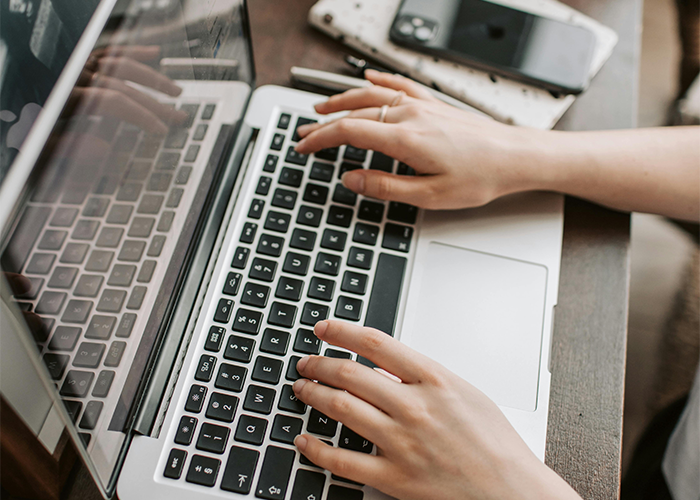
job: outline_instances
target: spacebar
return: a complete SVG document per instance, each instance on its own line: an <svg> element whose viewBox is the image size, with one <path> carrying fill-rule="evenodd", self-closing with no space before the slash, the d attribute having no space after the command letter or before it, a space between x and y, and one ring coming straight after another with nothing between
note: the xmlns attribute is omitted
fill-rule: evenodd
<svg viewBox="0 0 700 500"><path fill-rule="evenodd" d="M395 327L407 259L403 257L382 253L379 256L364 326L375 328L393 336Z"/></svg>

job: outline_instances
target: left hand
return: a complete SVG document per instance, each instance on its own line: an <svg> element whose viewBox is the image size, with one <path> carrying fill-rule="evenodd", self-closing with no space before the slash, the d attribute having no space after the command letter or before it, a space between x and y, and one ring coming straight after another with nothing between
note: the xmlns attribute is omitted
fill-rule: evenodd
<svg viewBox="0 0 700 500"><path fill-rule="evenodd" d="M315 334L322 340L358 353L401 380L395 380L355 361L315 356L303 357L297 364L298 373L307 378L296 381L293 387L298 398L331 418L339 421L377 446L377 456L329 446L309 434L299 435L294 443L309 460L339 476L371 486L400 499L422 500L435 499L568 499L580 498L566 483L537 459L494 403L473 386L435 362L380 331L337 321L323 321L316 324Z"/></svg>

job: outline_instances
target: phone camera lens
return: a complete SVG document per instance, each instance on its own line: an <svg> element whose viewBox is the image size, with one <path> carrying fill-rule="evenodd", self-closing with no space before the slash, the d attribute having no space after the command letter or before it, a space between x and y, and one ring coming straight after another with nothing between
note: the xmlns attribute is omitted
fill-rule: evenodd
<svg viewBox="0 0 700 500"><path fill-rule="evenodd" d="M427 41L432 38L433 30L426 26L423 26L416 29L414 33L414 37L419 41L423 42Z"/></svg>
<svg viewBox="0 0 700 500"><path fill-rule="evenodd" d="M403 21L397 26L398 32L407 37L411 36L414 32L414 28L413 24L409 21Z"/></svg>

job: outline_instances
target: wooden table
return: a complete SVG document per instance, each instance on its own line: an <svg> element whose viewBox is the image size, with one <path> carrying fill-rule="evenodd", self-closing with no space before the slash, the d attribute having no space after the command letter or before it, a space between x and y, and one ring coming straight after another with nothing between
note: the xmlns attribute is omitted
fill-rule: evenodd
<svg viewBox="0 0 700 500"><path fill-rule="evenodd" d="M625 366L629 280L629 215L615 212L569 197L566 204L560 289L553 336L552 377L546 455L545 461L586 499L610 499L619 497L623 396ZM642 0L563 0L568 4L614 29L619 34L619 42L612 56L588 89L564 116L556 128L564 130L593 130L636 127L637 85L639 62ZM342 57L349 50L309 27L306 22L307 12L316 0L250 0L249 4L258 85L269 84L290 86L289 69L293 65L340 72L347 69ZM95 499L99 496L83 468L69 487L67 499Z"/></svg>

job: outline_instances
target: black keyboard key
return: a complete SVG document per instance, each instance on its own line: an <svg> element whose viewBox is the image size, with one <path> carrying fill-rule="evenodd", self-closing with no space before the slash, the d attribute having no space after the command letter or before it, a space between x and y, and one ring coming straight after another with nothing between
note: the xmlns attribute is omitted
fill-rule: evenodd
<svg viewBox="0 0 700 500"><path fill-rule="evenodd" d="M308 269L310 264L310 256L300 254L293 252L287 252L283 266L283 271L291 274L295 274L300 276L304 276L308 273Z"/></svg>
<svg viewBox="0 0 700 500"><path fill-rule="evenodd" d="M196 145L192 144L194 145L190 145L183 159L184 162L189 162L187 163L195 162L197 158L198 154L200 150L200 145Z"/></svg>
<svg viewBox="0 0 700 500"><path fill-rule="evenodd" d="M302 357L296 356L291 356L288 363L288 367L285 376L286 379L293 382L301 378L301 377L296 368L297 363Z"/></svg>
<svg viewBox="0 0 700 500"><path fill-rule="evenodd" d="M300 140L300 136L298 134L298 128L303 125L317 123L317 121L318 120L301 117L299 117L297 121L292 139L292 141L297 142Z"/></svg>
<svg viewBox="0 0 700 500"><path fill-rule="evenodd" d="M257 356L255 364L251 376L253 380L270 384L275 385L279 382L283 366L283 362L278 359L274 359L262 356Z"/></svg>
<svg viewBox="0 0 700 500"><path fill-rule="evenodd" d="M197 418L186 415L183 415L180 420L174 441L175 443L187 446L191 444L198 422Z"/></svg>
<svg viewBox="0 0 700 500"><path fill-rule="evenodd" d="M233 330L254 335L258 334L263 317L262 312L255 311L248 309L240 308L237 310L233 325ZM265 287L269 293L269 288ZM268 300L265 296L265 302ZM248 284L247 286L252 284Z"/></svg>
<svg viewBox="0 0 700 500"><path fill-rule="evenodd" d="M122 246L121 250L117 258L121 261L133 262L137 262L141 260L144 251L146 246L146 242L142 241L132 240L126 240Z"/></svg>
<svg viewBox="0 0 700 500"><path fill-rule="evenodd" d="M73 366L84 368L97 368L101 361L105 351L105 345L96 343L84 342L80 344L80 345L73 360Z"/></svg>
<svg viewBox="0 0 700 500"><path fill-rule="evenodd" d="M137 270L136 266L130 265L116 264L113 268L106 285L115 286L130 287Z"/></svg>
<svg viewBox="0 0 700 500"><path fill-rule="evenodd" d="M226 348L224 354L225 359L246 363L251 360L255 344L253 339L241 337L236 335L231 335L228 339Z"/></svg>
<svg viewBox="0 0 700 500"><path fill-rule="evenodd" d="M114 253L109 251L93 250L90 256L87 261L85 269L88 271L97 272L106 272L109 268L114 257Z"/></svg>
<svg viewBox="0 0 700 500"><path fill-rule="evenodd" d="M287 384L283 386L278 404L278 408L282 410L298 414L304 414L306 410L306 405L297 398L293 390L292 386ZM292 359L297 358L294 362L294 369L296 372L296 363L300 358L292 355Z"/></svg>
<svg viewBox="0 0 700 500"><path fill-rule="evenodd" d="M343 425L341 429L339 440L338 447L369 454L373 451L373 443Z"/></svg>
<svg viewBox="0 0 700 500"><path fill-rule="evenodd" d="M366 292L368 279L367 275L362 274L349 271L345 271L341 285L341 291L362 295Z"/></svg>
<svg viewBox="0 0 700 500"><path fill-rule="evenodd" d="M293 444L295 437L301 433L304 420L286 415L278 414L273 421L270 439L276 441L288 444Z"/></svg>
<svg viewBox="0 0 700 500"><path fill-rule="evenodd" d="M309 179L325 182L329 182L332 180L334 171L334 166L332 165L320 162L313 162L309 175Z"/></svg>
<svg viewBox="0 0 700 500"><path fill-rule="evenodd" d="M125 231L122 228L112 227L104 227L101 232L96 242L96 247L107 248L117 248ZM135 236L138 236L139 232L137 228Z"/></svg>
<svg viewBox="0 0 700 500"><path fill-rule="evenodd" d="M304 201L321 205L325 205L328 195L329 191L328 187L316 184L309 183L306 187L304 192L303 199Z"/></svg>
<svg viewBox="0 0 700 500"><path fill-rule="evenodd" d="M201 450L219 454L223 454L230 432L229 428L209 423L203 423L196 444L196 448Z"/></svg>
<svg viewBox="0 0 700 500"><path fill-rule="evenodd" d="M44 362L48 370L50 375L53 380L60 380L64 373L65 369L69 362L70 356L51 353L46 353L43 357Z"/></svg>
<svg viewBox="0 0 700 500"><path fill-rule="evenodd" d="M409 252L413 231L411 227L387 223L384 230L384 237L382 243L382 247L407 253Z"/></svg>
<svg viewBox="0 0 700 500"><path fill-rule="evenodd" d="M323 214L323 210L319 208L302 205L299 210L299 212L296 221L299 224L312 227L317 227L320 225Z"/></svg>
<svg viewBox="0 0 700 500"><path fill-rule="evenodd" d="M137 319L137 315L132 313L123 314L118 326L115 334L117 337L128 338L131 334L134 325Z"/></svg>
<svg viewBox="0 0 700 500"><path fill-rule="evenodd" d="M321 346L321 342L319 338L315 336L314 332L311 330L303 328L298 328L293 349L293 350L302 354L317 355L320 353ZM294 363L295 369L296 367L296 363Z"/></svg>
<svg viewBox="0 0 700 500"><path fill-rule="evenodd" d="M186 128L190 128L194 122L195 118L197 115L200 105L198 104L182 104L178 110L185 112L187 115L185 122L181 124L181 127Z"/></svg>
<svg viewBox="0 0 700 500"><path fill-rule="evenodd" d="M394 160L390 157L379 152L374 151L372 157L369 168L373 170L378 170L390 173L393 171L393 166Z"/></svg>
<svg viewBox="0 0 700 500"><path fill-rule="evenodd" d="M270 211L267 216L264 227L265 229L282 233L286 233L289 228L291 218L291 214L282 213L274 211Z"/></svg>
<svg viewBox="0 0 700 500"><path fill-rule="evenodd" d="M139 198L143 185L144 184L138 183L129 182L122 185L117 193L116 198L117 201L122 201L135 202ZM177 160L179 160L179 155L174 153L176 157L177 155ZM162 157L167 154L164 153L160 156Z"/></svg>
<svg viewBox="0 0 700 500"><path fill-rule="evenodd" d="M365 322L365 326L373 327L393 336L407 260L406 258L382 253L378 258L373 287L368 304Z"/></svg>
<svg viewBox="0 0 700 500"><path fill-rule="evenodd" d="M126 347L126 342L120 341L113 341L107 351L107 354L104 362L104 366L109 367L118 367L120 363Z"/></svg>
<svg viewBox="0 0 700 500"><path fill-rule="evenodd" d="M241 274L233 272L229 272L227 276L223 289L223 293L227 295L234 296L238 293L240 285L242 278Z"/></svg>
<svg viewBox="0 0 700 500"><path fill-rule="evenodd" d="M316 238L316 233L302 229L297 228L293 231L290 243L290 247L303 250L312 251L314 247Z"/></svg>
<svg viewBox="0 0 700 500"><path fill-rule="evenodd" d="M323 234L321 243L321 247L328 249L340 251L343 252L347 238L347 234L346 233L330 229L325 229Z"/></svg>
<svg viewBox="0 0 700 500"><path fill-rule="evenodd" d="M259 456L259 452L235 446L233 446L230 451L221 484L221 489L241 494L248 494L252 487L252 482Z"/></svg>
<svg viewBox="0 0 700 500"><path fill-rule="evenodd" d="M59 351L72 351L74 348L82 331L79 327L58 326L55 331L48 346L50 350Z"/></svg>
<svg viewBox="0 0 700 500"><path fill-rule="evenodd" d="M248 370L244 367L224 363L220 365L215 383L215 387L234 392L241 392L246 376Z"/></svg>
<svg viewBox="0 0 700 500"><path fill-rule="evenodd" d="M188 130L181 128L172 128L168 134L165 138L164 143L164 148L171 149L182 149L185 145L187 141L188 137Z"/></svg>
<svg viewBox="0 0 700 500"><path fill-rule="evenodd" d="M314 270L316 272L333 276L337 276L339 272L339 269L341 261L341 256L330 254L323 252L319 252L315 263Z"/></svg>
<svg viewBox="0 0 700 500"><path fill-rule="evenodd" d="M290 328L294 323L297 311L297 307L292 305L278 302L273 302L269 314L268 322L272 325Z"/></svg>
<svg viewBox="0 0 700 500"><path fill-rule="evenodd" d="M202 141L205 137L208 129L208 125L206 124L199 124L196 128L192 139L195 141Z"/></svg>
<svg viewBox="0 0 700 500"><path fill-rule="evenodd" d="M197 385L192 385L189 392L185 407L185 411L196 413L200 413L203 407L204 401L207 393L207 389L205 386Z"/></svg>
<svg viewBox="0 0 700 500"><path fill-rule="evenodd" d="M309 289L307 293L308 297L315 299L327 301L331 301L333 297L335 282L327 279L317 277L313 277L310 283Z"/></svg>
<svg viewBox="0 0 700 500"><path fill-rule="evenodd" d="M315 153L314 154L316 158L322 159L334 162L338 159L339 147L335 147L333 148L329 148L323 149Z"/></svg>
<svg viewBox="0 0 700 500"><path fill-rule="evenodd" d="M43 293L39 302L36 306L35 311L38 314L46 314L51 315L59 313L67 297L65 293L47 291Z"/></svg>
<svg viewBox="0 0 700 500"><path fill-rule="evenodd" d="M342 163L341 163L338 175L338 178L341 179L343 175L347 172L362 169L362 165L356 163L344 162Z"/></svg>
<svg viewBox="0 0 700 500"><path fill-rule="evenodd" d="M360 268L360 269L369 270L371 266L372 261L374 252L371 250L355 247L351 247L348 256L347 265L351 267Z"/></svg>
<svg viewBox="0 0 700 500"><path fill-rule="evenodd" d="M176 449L172 449L169 455L164 472L164 477L172 479L180 479L187 455L187 451Z"/></svg>
<svg viewBox="0 0 700 500"><path fill-rule="evenodd" d="M74 264L79 264L83 262L90 247L88 244L69 243L66 246L61 256L60 261L61 263ZM45 272L39 274L45 274L50 267L50 263ZM35 256L39 256L43 254L35 254ZM27 272L31 272L28 267ZM51 263L53 260L53 256L52 256Z"/></svg>
<svg viewBox="0 0 700 500"><path fill-rule="evenodd" d="M343 186L344 185L340 184L336 184L332 198L333 202L351 206L354 206L357 200L357 194Z"/></svg>
<svg viewBox="0 0 700 500"><path fill-rule="evenodd" d="M250 253L250 249L243 247L238 247L235 252L232 263L232 267L240 269L244 269L247 263L248 258Z"/></svg>
<svg viewBox="0 0 700 500"><path fill-rule="evenodd" d="M296 475L295 480L290 500L312 500L321 499L325 483L325 474L302 469L298 469Z"/></svg>
<svg viewBox="0 0 700 500"><path fill-rule="evenodd" d="M93 303L89 301L79 300L70 300L67 305L61 320L65 323L77 323L81 324L86 323L92 309Z"/></svg>
<svg viewBox="0 0 700 500"><path fill-rule="evenodd" d="M256 189L256 194L263 196L267 195L271 186L272 178L265 176L261 176L258 182Z"/></svg>
<svg viewBox="0 0 700 500"><path fill-rule="evenodd" d="M71 227L78 214L78 208L59 207L61 208L57 208L49 224L54 227Z"/></svg>
<svg viewBox="0 0 700 500"><path fill-rule="evenodd" d="M295 279L284 276L281 276L275 293L275 297L295 301L299 301L301 297L304 283L300 280Z"/></svg>
<svg viewBox="0 0 700 500"><path fill-rule="evenodd" d="M415 170L404 163L399 163L399 165L397 169L397 175L415 176Z"/></svg>
<svg viewBox="0 0 700 500"><path fill-rule="evenodd" d="M102 370L99 374L96 381L92 392L92 396L102 398L107 396L108 394L115 376L115 372L110 370Z"/></svg>
<svg viewBox="0 0 700 500"><path fill-rule="evenodd" d="M273 173L275 172L278 161L278 157L277 155L269 154L266 159L263 169L266 172Z"/></svg>
<svg viewBox="0 0 700 500"><path fill-rule="evenodd" d="M249 275L250 278L268 282L272 282L274 279L277 263L274 261L259 258L255 258L252 263Z"/></svg>
<svg viewBox="0 0 700 500"><path fill-rule="evenodd" d="M254 199L251 204L250 208L248 212L248 217L255 219L259 219L262 215L264 209L265 201L258 199Z"/></svg>
<svg viewBox="0 0 700 500"><path fill-rule="evenodd" d="M258 482L256 489L256 496L268 500L282 500L285 498L290 477L296 454L294 450L272 446L268 446L265 455Z"/></svg>
<svg viewBox="0 0 700 500"><path fill-rule="evenodd" d="M287 113L282 113L280 116L277 126L277 128L284 130L287 130L290 124L291 120L291 115Z"/></svg>
<svg viewBox="0 0 700 500"><path fill-rule="evenodd" d="M297 192L288 190L287 189L277 188L273 195L273 199L271 203L273 206L288 209L293 209L297 198Z"/></svg>
<svg viewBox="0 0 700 500"><path fill-rule="evenodd" d="M249 385L243 405L244 410L265 414L270 414L276 394L275 390L271 388L262 387L254 385Z"/></svg>
<svg viewBox="0 0 700 500"><path fill-rule="evenodd" d="M287 332L270 328L266 328L263 333L259 351L282 356L286 354L291 335Z"/></svg>
<svg viewBox="0 0 700 500"><path fill-rule="evenodd" d="M350 226L352 219L353 214L353 210L349 208L332 205L329 210L327 220L328 224L346 228Z"/></svg>
<svg viewBox="0 0 700 500"><path fill-rule="evenodd" d="M9 272L20 273L29 256L31 251L51 213L51 209L47 207L41 207L27 206L24 211L13 234L5 250L0 257L0 265L4 271ZM47 268L45 272L49 272Z"/></svg>
<svg viewBox="0 0 700 500"><path fill-rule="evenodd" d="M325 415L312 407L307 425L307 431L315 434L319 434L324 436L331 437L336 435L338 422Z"/></svg>
<svg viewBox="0 0 700 500"><path fill-rule="evenodd" d="M254 223L250 222L245 222L239 241L243 243L251 244L254 241L258 226Z"/></svg>
<svg viewBox="0 0 700 500"><path fill-rule="evenodd" d="M324 305L309 302L305 303L302 311L301 320L300 320L302 324L313 326L319 321L325 320L328 316L329 312L329 307Z"/></svg>
<svg viewBox="0 0 700 500"><path fill-rule="evenodd" d="M281 151L284 140L284 134L279 133L275 133L272 140L270 147L270 149L276 151Z"/></svg>
<svg viewBox="0 0 700 500"><path fill-rule="evenodd" d="M219 300L214 317L214 321L222 323L228 323L230 319L234 304L234 301L229 299L223 299L223 298Z"/></svg>
<svg viewBox="0 0 700 500"><path fill-rule="evenodd" d="M366 159L367 150L358 148L348 145L347 145L345 149L344 158L345 159L353 161L362 162Z"/></svg>
<svg viewBox="0 0 700 500"><path fill-rule="evenodd" d="M90 401L86 406L81 419L79 426L82 429L89 430L93 430L96 426L100 415L104 405L102 401Z"/></svg>
<svg viewBox="0 0 700 500"><path fill-rule="evenodd" d="M348 488L337 485L331 484L328 491L328 496L326 500L363 500L364 496L363 492L360 490ZM347 480L344 481L348 482Z"/></svg>
<svg viewBox="0 0 700 500"><path fill-rule="evenodd" d="M47 274L51 268L55 260L55 254L38 253L33 255L25 271L26 273L33 274Z"/></svg>
<svg viewBox="0 0 700 500"><path fill-rule="evenodd" d="M38 249L43 250L59 250L61 247L68 234L66 231L47 230L39 242ZM87 236L86 229L89 230L91 226L85 226L84 222L96 222L94 221L80 221L84 223L80 225L80 229L77 233L78 236ZM92 239L90 238L74 238L75 239ZM77 225L73 233L78 229Z"/></svg>
<svg viewBox="0 0 700 500"><path fill-rule="evenodd" d="M233 438L237 441L255 445L260 445L263 443L267 426L267 420L247 415L241 415Z"/></svg>
<svg viewBox="0 0 700 500"><path fill-rule="evenodd" d="M171 184L173 175L167 172L153 172L147 184L146 189L147 191L160 192L167 192Z"/></svg>
<svg viewBox="0 0 700 500"><path fill-rule="evenodd" d="M86 396L90 389L94 377L94 373L74 370L71 370L67 373L60 391L61 396L68 397L74 397L81 398Z"/></svg>
<svg viewBox="0 0 700 500"><path fill-rule="evenodd" d="M102 276L96 275L83 274L80 278L74 290L74 295L81 297L89 297L93 298L98 295L104 279Z"/></svg>
<svg viewBox="0 0 700 500"><path fill-rule="evenodd" d="M296 165L305 166L308 161L309 156L307 154L303 154L299 153L295 150L293 146L289 146L285 160L288 163L294 164Z"/></svg>
<svg viewBox="0 0 700 500"><path fill-rule="evenodd" d="M335 316L339 318L354 321L359 321L362 310L362 301L360 300L344 296L340 296L337 303L335 311Z"/></svg>
<svg viewBox="0 0 700 500"><path fill-rule="evenodd" d="M106 213L109 206L109 199L100 197L92 197L87 200L85 204L82 212L82 216L87 217L102 217Z"/></svg>
<svg viewBox="0 0 700 500"><path fill-rule="evenodd" d="M217 359L215 356L205 354L200 357L199 363L197 369L195 373L195 379L199 381L205 382L209 382L212 378Z"/></svg>
<svg viewBox="0 0 700 500"><path fill-rule="evenodd" d="M193 455L186 478L187 482L209 487L213 487L216 482L216 480L221 463L220 460L199 455Z"/></svg>
<svg viewBox="0 0 700 500"><path fill-rule="evenodd" d="M210 398L206 413L206 417L212 419L230 423L233 422L239 399L235 396L214 392L210 395Z"/></svg>
<svg viewBox="0 0 700 500"><path fill-rule="evenodd" d="M120 224L124 225L128 223L133 211L133 207L129 205L113 205L107 217L106 222L110 224Z"/></svg>
<svg viewBox="0 0 700 500"><path fill-rule="evenodd" d="M82 408L83 404L79 401L63 400L64 405L69 416L74 424L77 423L78 417Z"/></svg>
<svg viewBox="0 0 700 500"><path fill-rule="evenodd" d="M283 167L281 171L279 179L279 184L290 186L296 188L300 186L302 181L303 175L303 171L287 167Z"/></svg>
<svg viewBox="0 0 700 500"><path fill-rule="evenodd" d="M263 233L260 238L258 243L257 250L258 253L275 257L279 257L281 255L284 242L283 238Z"/></svg>
<svg viewBox="0 0 700 500"><path fill-rule="evenodd" d="M216 108L216 104L206 104L203 109L201 117L202 120L210 120L213 116L215 112Z"/></svg>
<svg viewBox="0 0 700 500"><path fill-rule="evenodd" d="M412 205L396 202L390 202L387 214L387 219L408 224L415 224L417 218L418 208Z"/></svg>
<svg viewBox="0 0 700 500"><path fill-rule="evenodd" d="M382 221L384 209L384 204L370 201L368 200L363 200L360 204L358 214L358 218L360 219L378 223Z"/></svg>
<svg viewBox="0 0 700 500"><path fill-rule="evenodd" d="M377 226L361 223L357 223L354 232L353 237L353 241L356 242L369 245L375 245L379 234L380 228Z"/></svg>
<svg viewBox="0 0 700 500"><path fill-rule="evenodd" d="M66 289L71 288L78 273L78 268L57 266L54 270L47 286L51 288L59 288Z"/></svg>
<svg viewBox="0 0 700 500"><path fill-rule="evenodd" d="M264 308L267 304L270 292L270 288L266 286L250 282L245 285L241 298L241 304ZM234 323L234 328L239 324L241 311L249 317L252 315L249 315L247 310L240 310ZM241 331L245 331L249 333L248 330L238 330Z"/></svg>
<svg viewBox="0 0 700 500"><path fill-rule="evenodd" d="M342 351L335 349L334 349L329 348L325 350L324 355L326 357L338 359L351 359L351 353L350 353L346 351Z"/></svg>
<svg viewBox="0 0 700 500"><path fill-rule="evenodd" d="M137 213L142 214L155 214L159 213L165 199L166 198L162 195L147 194L142 197L137 209Z"/></svg>

